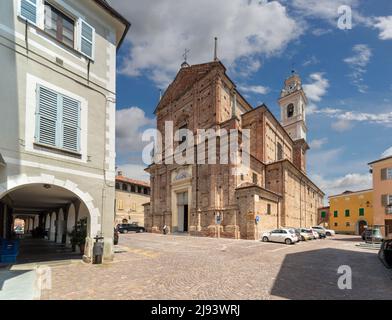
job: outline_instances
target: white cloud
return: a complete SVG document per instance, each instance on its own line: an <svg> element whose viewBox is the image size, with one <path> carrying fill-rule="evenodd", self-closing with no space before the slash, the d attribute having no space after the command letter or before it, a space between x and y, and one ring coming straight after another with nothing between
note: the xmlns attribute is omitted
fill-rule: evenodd
<svg viewBox="0 0 392 320"><path fill-rule="evenodd" d="M122 164L124 165L120 165L117 169L118 171L122 171L123 175L129 178L144 181L149 182L150 178L149 174L143 170L147 167L146 166L134 164Z"/></svg>
<svg viewBox="0 0 392 320"><path fill-rule="evenodd" d="M351 69L351 73L349 75L352 80L352 83L357 87L359 92L363 93L367 91L367 85L365 85L363 77L366 72L366 68L372 56L372 51L367 44L358 44L353 47L353 51L354 55L343 60L349 65Z"/></svg>
<svg viewBox="0 0 392 320"><path fill-rule="evenodd" d="M316 56L312 55L312 56L305 60L302 64L303 67L305 67L318 64L320 62L317 58Z"/></svg>
<svg viewBox="0 0 392 320"><path fill-rule="evenodd" d="M303 88L305 92L308 99L312 102L317 102L321 101L322 97L327 93L327 89L329 88L329 83L328 79L324 78L324 74L322 73L314 73L310 75L311 82L312 80L313 82L312 83L303 85Z"/></svg>
<svg viewBox="0 0 392 320"><path fill-rule="evenodd" d="M310 144L309 144L311 149L320 149L328 142L328 138L322 138L320 139L315 139L310 142Z"/></svg>
<svg viewBox="0 0 392 320"><path fill-rule="evenodd" d="M384 152L383 153L381 156L381 158L384 158L392 156L392 147L391 147Z"/></svg>
<svg viewBox="0 0 392 320"><path fill-rule="evenodd" d="M326 108L318 109L317 107L313 106L310 114L320 114L325 115L331 118L335 118L335 119L347 121L366 122L376 124L381 124L389 126L392 125L392 112L378 113L372 113L353 111L347 111L342 109L334 108Z"/></svg>
<svg viewBox="0 0 392 320"><path fill-rule="evenodd" d="M242 85L238 87L239 90L246 93L250 93L264 95L270 92L270 89L267 87L259 85L257 86L252 86Z"/></svg>
<svg viewBox="0 0 392 320"><path fill-rule="evenodd" d="M332 123L331 125L332 129L338 132L343 132L348 131L353 128L353 124L349 121L344 119L341 119L337 121Z"/></svg>
<svg viewBox="0 0 392 320"><path fill-rule="evenodd" d="M189 56L189 63L193 64L211 61L213 57L213 39L216 35L219 39L219 57L229 67L240 67L235 65L240 59L248 58L251 62L250 69L257 69L261 66L258 61L261 56L277 54L291 41L298 38L302 33L302 26L287 14L286 8L276 0L259 6L258 1L249 2L245 0L201 0L197 1L189 0L176 1L172 0L146 0L142 1L136 0L125 1L119 0L109 0L111 4L132 22L132 28L128 35L127 40L130 45L130 52L123 62L120 71L131 76L146 76L153 80L157 85L163 88L167 85L179 68L182 61L182 54L185 48L191 49Z"/></svg>
<svg viewBox="0 0 392 320"><path fill-rule="evenodd" d="M333 30L331 29L327 29L317 28L312 30L312 34L315 36L322 36L333 32Z"/></svg>
<svg viewBox="0 0 392 320"><path fill-rule="evenodd" d="M385 17L379 17L375 18L375 23L374 27L380 30L379 37L382 40L391 40L392 38L392 16L387 16Z"/></svg>
<svg viewBox="0 0 392 320"><path fill-rule="evenodd" d="M337 23L337 19L339 16L338 12L338 8L343 5L348 5L353 9L358 6L358 0L293 0L292 3L293 8L299 11L303 15L307 17L320 18L328 20L332 23Z"/></svg>
<svg viewBox="0 0 392 320"><path fill-rule="evenodd" d="M350 173L340 177L328 179L321 175L316 175L312 176L313 181L325 192L327 196L337 195L345 191L356 191L368 189L372 188L372 178L371 174Z"/></svg>
<svg viewBox="0 0 392 320"><path fill-rule="evenodd" d="M132 152L141 152L146 143L142 143L142 128L148 126L155 127L155 120L148 118L143 110L137 107L130 107L132 108L118 110L116 113L116 149L118 154L124 154Z"/></svg>

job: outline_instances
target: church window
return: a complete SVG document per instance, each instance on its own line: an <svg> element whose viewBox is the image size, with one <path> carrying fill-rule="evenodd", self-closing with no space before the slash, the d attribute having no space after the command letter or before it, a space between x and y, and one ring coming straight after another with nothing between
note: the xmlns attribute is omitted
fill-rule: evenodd
<svg viewBox="0 0 392 320"><path fill-rule="evenodd" d="M279 143L277 143L277 159L278 161L283 159L283 148L281 144Z"/></svg>
<svg viewBox="0 0 392 320"><path fill-rule="evenodd" d="M267 204L267 215L271 215L271 204Z"/></svg>
<svg viewBox="0 0 392 320"><path fill-rule="evenodd" d="M253 183L256 184L258 183L258 179L257 174L253 173Z"/></svg>
<svg viewBox="0 0 392 320"><path fill-rule="evenodd" d="M293 104L289 104L287 108L287 117L290 118L294 116L294 106Z"/></svg>

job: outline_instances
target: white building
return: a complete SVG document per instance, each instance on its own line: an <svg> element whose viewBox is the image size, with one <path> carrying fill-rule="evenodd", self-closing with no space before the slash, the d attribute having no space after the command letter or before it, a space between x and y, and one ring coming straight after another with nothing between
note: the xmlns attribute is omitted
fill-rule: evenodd
<svg viewBox="0 0 392 320"><path fill-rule="evenodd" d="M26 227L30 230L40 225L48 230L50 240L68 244L70 240L67 231L71 231L76 222L82 218L87 218L88 228L85 257L89 261L92 253L92 238L103 234L105 243L104 258L112 259L115 187L115 141L116 51L121 44L130 26L129 22L102 0L77 1L73 0L12 0L1 1L0 20L0 59L1 63L0 88L0 237L6 238L10 236L14 217L21 217L27 222Z"/></svg>

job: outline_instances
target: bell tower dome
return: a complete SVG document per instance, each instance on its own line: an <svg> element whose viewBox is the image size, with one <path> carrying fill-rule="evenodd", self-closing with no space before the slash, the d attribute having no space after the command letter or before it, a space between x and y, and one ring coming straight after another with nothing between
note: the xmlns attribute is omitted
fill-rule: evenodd
<svg viewBox="0 0 392 320"><path fill-rule="evenodd" d="M304 91L303 91L301 79L297 73L293 71L291 76L285 80L284 87L282 90L280 98L278 101L281 109L281 121L283 126L290 136L294 141L303 139L306 141L307 137L306 116L307 99Z"/></svg>

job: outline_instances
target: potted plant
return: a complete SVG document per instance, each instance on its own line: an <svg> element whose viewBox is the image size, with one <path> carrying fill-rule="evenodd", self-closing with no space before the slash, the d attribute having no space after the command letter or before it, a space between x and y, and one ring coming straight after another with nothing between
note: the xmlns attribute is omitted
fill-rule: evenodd
<svg viewBox="0 0 392 320"><path fill-rule="evenodd" d="M69 235L71 239L72 251L75 252L76 250L76 246L79 246L81 254L84 254L87 234L87 218L82 218L84 219L79 220L72 230L69 234Z"/></svg>

